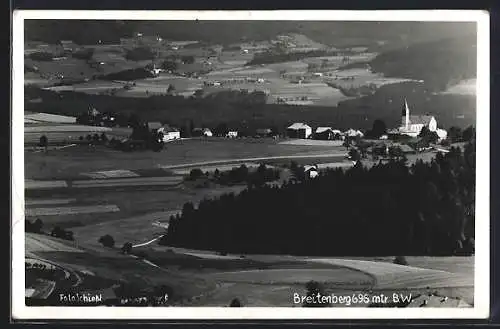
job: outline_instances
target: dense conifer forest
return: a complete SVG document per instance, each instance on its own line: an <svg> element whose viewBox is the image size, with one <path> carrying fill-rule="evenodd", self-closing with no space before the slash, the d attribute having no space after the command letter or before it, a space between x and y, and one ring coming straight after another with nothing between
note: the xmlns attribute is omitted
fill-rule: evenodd
<svg viewBox="0 0 500 329"><path fill-rule="evenodd" d="M289 182L280 187L260 186L251 186L239 195L228 194L212 200L204 200L196 207L190 203L185 204L181 216L172 217L168 232L161 241L162 244L181 247L215 250L222 252L337 256L434 255L448 255L473 254L474 247L475 141L467 143L463 150L455 147L446 155L438 154L431 163L418 162L408 167L404 160L375 165L367 170L360 161L354 168L344 171L339 169L326 171L317 178L301 182Z"/></svg>

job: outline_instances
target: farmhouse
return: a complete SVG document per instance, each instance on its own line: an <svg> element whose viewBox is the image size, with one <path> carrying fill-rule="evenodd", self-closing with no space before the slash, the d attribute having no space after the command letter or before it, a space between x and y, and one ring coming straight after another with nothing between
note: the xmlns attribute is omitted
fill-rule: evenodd
<svg viewBox="0 0 500 329"><path fill-rule="evenodd" d="M304 123L295 123L293 124L287 128L287 136L291 138L299 138L306 139L310 137L312 133L312 128L306 124Z"/></svg>
<svg viewBox="0 0 500 329"><path fill-rule="evenodd" d="M413 137L417 137L425 126L432 132L436 132L436 133L440 139L446 139L447 133L445 130L437 128L437 122L434 116L428 115L411 115L406 99L405 98L402 113L401 125L398 129L399 134Z"/></svg>
<svg viewBox="0 0 500 329"><path fill-rule="evenodd" d="M342 135L341 131L337 130L332 129L334 128L328 127L317 127L314 135L315 139L322 140L338 140L342 139Z"/></svg>
<svg viewBox="0 0 500 329"><path fill-rule="evenodd" d="M344 134L345 136L353 138L354 137L360 137L360 138L364 137L364 135L360 130L348 129Z"/></svg>
<svg viewBox="0 0 500 329"><path fill-rule="evenodd" d="M171 127L169 125L165 125L160 128L156 131L163 134L163 141L165 142L173 140L180 139L180 132L177 128Z"/></svg>
<svg viewBox="0 0 500 329"><path fill-rule="evenodd" d="M304 166L304 171L306 179L311 179L317 177L319 174L317 165L308 165Z"/></svg>
<svg viewBox="0 0 500 329"><path fill-rule="evenodd" d="M208 137L212 137L213 135L210 129L206 128L194 128L192 132L192 135L196 137L202 137L200 136Z"/></svg>

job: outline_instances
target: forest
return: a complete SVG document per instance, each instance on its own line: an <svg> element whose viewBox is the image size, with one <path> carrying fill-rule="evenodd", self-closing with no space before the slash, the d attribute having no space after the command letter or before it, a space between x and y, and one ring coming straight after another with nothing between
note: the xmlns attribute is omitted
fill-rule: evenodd
<svg viewBox="0 0 500 329"><path fill-rule="evenodd" d="M463 150L455 146L445 155L438 153L431 163L419 161L409 167L403 159L378 164L368 169L359 162L350 170L331 169L321 173L317 178L298 182L291 181L280 186L250 186L239 195L227 194L218 198L202 200L196 207L191 203L185 203L182 214L171 218L167 234L161 239L160 244L179 247L210 250L228 253L247 253L334 256L361 256L418 255L441 256L474 254L475 150L475 139L466 145Z"/></svg>

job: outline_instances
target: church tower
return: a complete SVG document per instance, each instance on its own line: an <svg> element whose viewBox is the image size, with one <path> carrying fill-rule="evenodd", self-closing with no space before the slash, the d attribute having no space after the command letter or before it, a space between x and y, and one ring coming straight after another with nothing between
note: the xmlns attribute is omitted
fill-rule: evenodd
<svg viewBox="0 0 500 329"><path fill-rule="evenodd" d="M404 104L402 110L402 126L406 129L404 130L408 130L410 125L410 111L407 102L406 97L404 100Z"/></svg>

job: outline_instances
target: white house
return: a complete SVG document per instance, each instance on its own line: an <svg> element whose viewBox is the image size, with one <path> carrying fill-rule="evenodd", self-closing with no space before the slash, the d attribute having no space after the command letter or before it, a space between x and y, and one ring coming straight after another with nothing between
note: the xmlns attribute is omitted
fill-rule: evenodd
<svg viewBox="0 0 500 329"><path fill-rule="evenodd" d="M163 141L166 142L173 140L180 139L180 132L177 128L171 127L167 125L165 125L161 127L156 131L163 134Z"/></svg>
<svg viewBox="0 0 500 329"><path fill-rule="evenodd" d="M234 138L238 137L238 132L236 131L228 131L226 135L226 137L230 138Z"/></svg>
<svg viewBox="0 0 500 329"><path fill-rule="evenodd" d="M345 136L350 137L364 137L364 135L360 130L348 129L344 134Z"/></svg>
<svg viewBox="0 0 500 329"><path fill-rule="evenodd" d="M287 133L288 137L293 138L300 138L305 139L309 138L312 134L312 128L306 124L304 123L295 123L293 124L287 128Z"/></svg>

